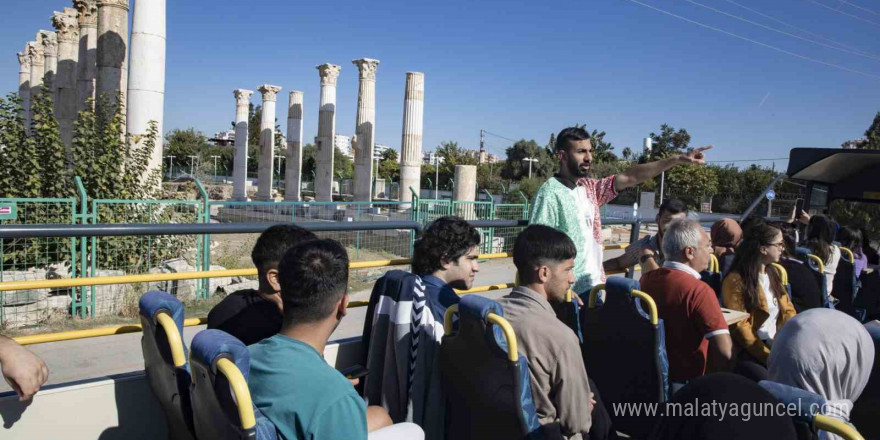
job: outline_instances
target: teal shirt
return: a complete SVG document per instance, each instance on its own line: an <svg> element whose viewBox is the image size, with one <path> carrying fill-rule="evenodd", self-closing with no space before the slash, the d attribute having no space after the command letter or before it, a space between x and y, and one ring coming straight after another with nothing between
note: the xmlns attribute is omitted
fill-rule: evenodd
<svg viewBox="0 0 880 440"><path fill-rule="evenodd" d="M278 334L249 347L251 359L248 383L254 403L275 426L284 440L302 440L367 439L366 404L348 380L339 372L327 364L320 353L304 342Z"/></svg>

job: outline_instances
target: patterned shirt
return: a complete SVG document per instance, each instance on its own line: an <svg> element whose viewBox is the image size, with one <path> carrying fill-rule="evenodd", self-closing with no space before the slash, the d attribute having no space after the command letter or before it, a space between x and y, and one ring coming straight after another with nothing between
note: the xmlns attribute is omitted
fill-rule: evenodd
<svg viewBox="0 0 880 440"><path fill-rule="evenodd" d="M613 175L600 179L580 178L575 183L558 176L550 179L539 188L532 206L530 224L542 224L553 227L567 234L573 241L577 249L574 269L576 280L573 290L578 293L585 293L594 285L605 281L605 274L602 266L603 262L600 207L618 196L613 184L617 176Z"/></svg>

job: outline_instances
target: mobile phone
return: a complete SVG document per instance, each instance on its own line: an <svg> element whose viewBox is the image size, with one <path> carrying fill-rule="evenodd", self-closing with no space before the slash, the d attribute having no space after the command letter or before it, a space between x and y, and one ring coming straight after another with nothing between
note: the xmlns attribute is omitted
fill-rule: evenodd
<svg viewBox="0 0 880 440"><path fill-rule="evenodd" d="M346 378L351 380L358 379L367 375L369 371L366 367L358 364L347 368L341 371L341 372Z"/></svg>
<svg viewBox="0 0 880 440"><path fill-rule="evenodd" d="M803 214L804 199L800 198L796 200L795 219L795 220L800 219Z"/></svg>

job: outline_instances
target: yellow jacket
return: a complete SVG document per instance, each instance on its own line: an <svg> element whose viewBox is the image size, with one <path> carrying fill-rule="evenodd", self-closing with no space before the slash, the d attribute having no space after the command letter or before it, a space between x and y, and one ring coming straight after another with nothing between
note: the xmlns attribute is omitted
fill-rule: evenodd
<svg viewBox="0 0 880 440"><path fill-rule="evenodd" d="M730 330L732 338L740 348L744 349L752 356L766 365L771 350L757 335L757 331L769 317L769 311L763 290L759 284L758 289L758 307L752 310L747 310L744 294L744 283L742 277L737 272L731 272L724 278L722 286L722 301L725 308L746 312L750 314L749 318L733 325ZM797 314L787 294L783 293L779 298L778 305L779 311L776 324L777 331L790 319Z"/></svg>

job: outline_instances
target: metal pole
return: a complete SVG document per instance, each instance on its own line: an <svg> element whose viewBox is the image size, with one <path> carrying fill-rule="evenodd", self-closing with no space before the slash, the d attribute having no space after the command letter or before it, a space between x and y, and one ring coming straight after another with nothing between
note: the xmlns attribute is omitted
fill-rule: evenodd
<svg viewBox="0 0 880 440"><path fill-rule="evenodd" d="M434 157L435 175L435 200L439 200L439 156L435 153Z"/></svg>
<svg viewBox="0 0 880 440"><path fill-rule="evenodd" d="M661 173L661 178L660 197L660 203L663 204L664 194L665 172L665 171Z"/></svg>
<svg viewBox="0 0 880 440"><path fill-rule="evenodd" d="M760 202L765 196L767 192L775 186L777 182L787 177L785 174L780 174L758 195L752 203L743 214L740 219L740 223L741 222L746 219L749 215L757 206Z"/></svg>
<svg viewBox="0 0 880 440"><path fill-rule="evenodd" d="M532 177L532 162L533 161L529 160L529 179L533 178Z"/></svg>
<svg viewBox="0 0 880 440"><path fill-rule="evenodd" d="M194 163L196 156L189 156L189 157L191 160L191 171L190 175L193 176L194 176Z"/></svg>

